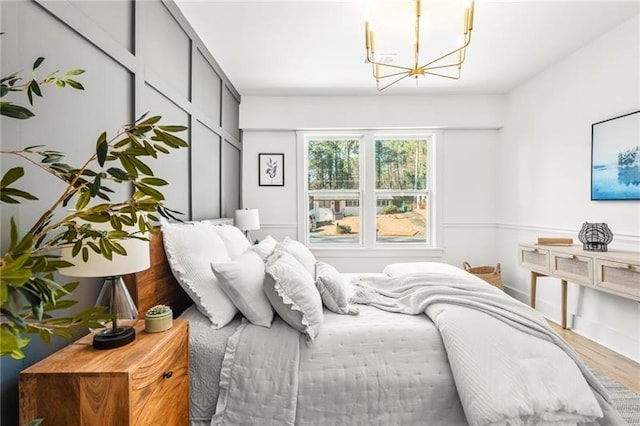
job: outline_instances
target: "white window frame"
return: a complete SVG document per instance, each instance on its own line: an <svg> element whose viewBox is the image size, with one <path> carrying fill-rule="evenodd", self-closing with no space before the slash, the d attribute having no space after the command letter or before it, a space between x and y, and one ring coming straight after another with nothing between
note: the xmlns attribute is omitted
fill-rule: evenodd
<svg viewBox="0 0 640 426"><path fill-rule="evenodd" d="M442 216L442 197L443 131L438 129L410 129L376 130L367 130L350 131L340 130L313 131L297 130L297 174L298 180L297 196L298 239L314 250L350 250L370 251L373 256L385 250L397 252L405 251L413 253L417 250L423 250L429 258L443 255L442 242L443 235ZM376 194L385 190L376 190L375 173L375 138L382 139L396 138L403 139L427 139L427 169L428 175L427 184L428 200L428 242L389 243L377 242L375 232L376 208ZM309 139L346 139L351 138L360 140L359 155L360 188L354 191L344 190L335 191L336 195L350 193L359 193L360 215L360 243L345 243L309 244L309 236L308 203L310 192L308 188L308 163L307 152ZM322 191L328 195L333 191ZM405 191L409 196L411 191ZM403 192L394 190L391 192Z"/></svg>

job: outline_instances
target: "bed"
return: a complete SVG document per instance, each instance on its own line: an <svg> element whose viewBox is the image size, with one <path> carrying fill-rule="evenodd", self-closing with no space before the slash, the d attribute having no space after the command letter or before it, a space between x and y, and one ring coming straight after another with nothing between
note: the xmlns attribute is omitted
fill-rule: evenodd
<svg viewBox="0 0 640 426"><path fill-rule="evenodd" d="M432 263L390 265L383 274L339 274L348 301L321 304L320 325L315 331L311 314L306 324L291 325L284 318L299 311L281 313L276 309L268 327L257 325L256 312L227 312L224 324L213 322L198 295L181 281L187 271L168 265L185 249L190 259L204 250L191 244L168 246L159 229L151 238L151 269L124 277L141 313L158 303L171 305L175 315L190 322L190 361L191 365L190 418L191 425L228 424L371 425L592 424L624 424L607 401L606 393L563 343L547 336L534 312L457 267ZM234 252L236 267L229 272L232 257L214 258L214 277L247 275L256 256L246 256L247 251L258 252L268 273L253 280L273 279L280 265L283 283L295 275L288 265L269 264L270 249L229 245L229 235L239 244L234 227L225 227L227 252ZM291 253L300 255L297 264L311 268L311 261L298 245L290 241ZM184 235L189 225L178 230L165 227L165 235ZM489 308L470 310L481 294ZM319 283L318 262L314 267L314 285ZM306 302L291 303L303 311ZM319 287L323 302L327 287ZM509 336L506 350L502 336Z"/></svg>

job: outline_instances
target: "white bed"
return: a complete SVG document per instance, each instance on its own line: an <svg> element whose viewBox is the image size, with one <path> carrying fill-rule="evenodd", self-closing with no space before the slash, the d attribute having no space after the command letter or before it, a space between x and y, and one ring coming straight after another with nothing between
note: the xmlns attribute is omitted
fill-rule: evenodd
<svg viewBox="0 0 640 426"><path fill-rule="evenodd" d="M198 295L189 298L172 278L163 247L162 233L152 239L152 271L134 275L133 284L140 309L162 302L172 304L190 324L191 424L280 424L323 425L346 424L379 425L552 424L576 424L575 419L595 420L591 424L618 424L618 418L601 396L596 397L602 409L583 398L602 389L589 377L583 379L571 353L562 355L566 348L556 350L549 363L574 366L567 372L571 385L567 388L554 377L544 377L547 370L559 375L566 373L545 366L546 348L555 337L538 344L539 330L524 337L514 337L512 341L535 346L536 362L527 364L527 348L517 348L498 354L517 358L509 361L515 370L524 361L526 377L500 373L499 366L492 365L490 352L466 348L451 364L447 349L453 340L450 334L442 334L442 327L467 329L464 345L476 338L482 346L484 339L478 334L488 327L495 327L505 334L521 331L531 315L535 324L540 320L526 307L516 306L505 315L522 315L515 326L493 325L482 317L471 328L457 323L452 327L444 321L451 314L438 312L436 324L421 311L401 313L396 302L406 296L409 305L420 302L411 293L400 291L372 299L371 306L359 305L359 315L341 315L321 306L320 325L314 329L306 322L298 329L277 308L268 328L252 324L241 314L221 309L207 316ZM468 285L476 289L472 294L486 293L501 306L516 303L499 291L459 269L444 265L446 279L466 281L465 274L471 277ZM345 283L384 280L385 274L341 274ZM497 408L506 411L495 418L509 418L509 422L487 422L484 408ZM460 359L476 358L469 365L493 368L478 374L460 368ZM421 265L399 265L388 269L395 276L413 269L419 275ZM234 272L242 275L251 268L244 258ZM487 402L486 390L498 391L499 400ZM477 389L484 407L474 407L472 401ZM361 291L363 287L347 284L346 292ZM562 393L573 393L575 385L576 400L569 400ZM499 388L504 375L504 382L519 389ZM216 317L222 313L228 317L221 323ZM528 399L527 388L536 393ZM529 364L535 364L535 373L531 373ZM538 401L543 401L545 406L537 407ZM238 257L241 249L233 247ZM581 380L574 380L577 370ZM604 414L608 420L597 420Z"/></svg>

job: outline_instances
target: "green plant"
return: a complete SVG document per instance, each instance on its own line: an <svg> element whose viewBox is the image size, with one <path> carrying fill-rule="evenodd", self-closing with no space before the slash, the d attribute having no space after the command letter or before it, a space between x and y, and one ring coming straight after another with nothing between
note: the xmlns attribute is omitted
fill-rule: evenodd
<svg viewBox="0 0 640 426"><path fill-rule="evenodd" d="M164 315L168 313L171 313L172 311L170 307L165 305L155 305L147 311L145 315L148 316L157 316Z"/></svg>
<svg viewBox="0 0 640 426"><path fill-rule="evenodd" d="M336 223L337 228L337 232L340 234L348 234L352 232L352 229L350 225L341 225L340 223Z"/></svg>
<svg viewBox="0 0 640 426"><path fill-rule="evenodd" d="M110 260L114 255L127 255L119 241L132 238L146 239L145 233L152 229L151 223L159 219L156 214L175 219L178 212L164 207L164 196L158 188L168 183L155 175L145 160L187 146L186 142L174 133L186 130L184 126L160 125L160 115L147 118L145 114L133 123L128 124L111 136L102 131L95 143L95 151L79 168L64 162L64 153L37 145L15 150L0 151L0 155L12 155L46 172L52 177L65 182L65 189L25 233L20 234L14 218L10 219L10 243L0 261L0 355L19 359L25 356L23 350L30 340L23 335L36 334L47 343L53 335L71 338L73 329L86 327L99 328L104 320L111 318L100 308L91 308L70 317L54 317L51 312L71 307L78 302L67 298L77 286L79 282L59 283L55 273L71 264L61 259L57 251L64 247L72 247L73 255L80 261L86 261L90 255L101 255ZM57 86L84 90L82 84L69 77L83 74L84 70L71 70L59 77L57 71L39 80L35 71L45 60L39 57L33 64L32 79L23 83L18 72L0 79L0 98L17 93L26 93L29 103L33 105L34 95L42 97L42 86L53 84ZM16 204L38 198L15 185L24 175L24 167L14 167L4 173L0 185L0 198L2 203ZM16 119L27 119L35 115L27 108L5 100L0 103L0 111L3 116ZM123 201L111 201L109 195L115 192L108 185L129 185L133 190L131 196ZM96 223L109 223L109 230L101 231L91 227Z"/></svg>
<svg viewBox="0 0 640 426"><path fill-rule="evenodd" d="M401 212L400 211L399 207L394 205L387 205L389 206L385 206L382 210L382 214L386 215L393 214Z"/></svg>

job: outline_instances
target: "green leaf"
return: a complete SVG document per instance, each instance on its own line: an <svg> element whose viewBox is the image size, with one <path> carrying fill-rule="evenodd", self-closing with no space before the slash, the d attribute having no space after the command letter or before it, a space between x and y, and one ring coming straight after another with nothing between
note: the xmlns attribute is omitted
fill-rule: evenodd
<svg viewBox="0 0 640 426"><path fill-rule="evenodd" d="M89 253L87 247L83 247L82 252L82 258L84 262L87 262L89 257Z"/></svg>
<svg viewBox="0 0 640 426"><path fill-rule="evenodd" d="M113 167L108 169L107 168L107 173L114 177L115 179L124 180L128 180L129 178L128 174L123 170L119 168Z"/></svg>
<svg viewBox="0 0 640 426"><path fill-rule="evenodd" d="M141 183L136 183L136 187L139 191L148 196L161 201L165 199L162 193L159 191L153 188L148 186Z"/></svg>
<svg viewBox="0 0 640 426"><path fill-rule="evenodd" d="M161 116L153 116L138 124L137 125L136 127L140 128L146 126L150 126L160 121L161 120Z"/></svg>
<svg viewBox="0 0 640 426"><path fill-rule="evenodd" d="M3 188L13 183L19 179L24 176L24 169L21 167L15 167L6 172L2 178L0 182L0 187Z"/></svg>
<svg viewBox="0 0 640 426"><path fill-rule="evenodd" d="M108 152L108 144L106 138L106 132L103 132L99 137L97 141L96 147L97 159L100 166L103 167L105 162L106 157Z"/></svg>
<svg viewBox="0 0 640 426"><path fill-rule="evenodd" d="M79 196L76 202L75 209L79 211L79 210L83 210L88 204L90 200L90 193L87 191L82 191Z"/></svg>
<svg viewBox="0 0 640 426"><path fill-rule="evenodd" d="M8 196L19 197L29 200L38 200L38 198L29 193L28 193L24 191L12 188L2 188L0 191Z"/></svg>
<svg viewBox="0 0 640 426"><path fill-rule="evenodd" d="M3 97L7 95L9 91L9 89L4 85L0 85L0 97Z"/></svg>
<svg viewBox="0 0 640 426"><path fill-rule="evenodd" d="M179 125L168 125L166 126L158 126L158 128L164 131L168 132L172 132L172 133L184 131L188 129L188 127Z"/></svg>
<svg viewBox="0 0 640 426"><path fill-rule="evenodd" d="M148 165L137 158L135 157L130 157L131 162L132 162L137 169L143 174L152 176L153 175L153 171L152 170Z"/></svg>
<svg viewBox="0 0 640 426"><path fill-rule="evenodd" d="M84 90L84 86L80 83L74 80L70 79L65 79L64 81L70 86L75 89L80 90Z"/></svg>
<svg viewBox="0 0 640 426"><path fill-rule="evenodd" d="M32 80L29 86L29 89L34 92L37 96L42 97L42 94L38 83L35 79L33 80Z"/></svg>
<svg viewBox="0 0 640 426"><path fill-rule="evenodd" d="M82 240L77 240L72 249L72 257L73 257L77 256L82 248Z"/></svg>
<svg viewBox="0 0 640 426"><path fill-rule="evenodd" d="M163 179L155 177L146 177L141 179L141 182L147 185L158 186L163 186L168 185L168 182Z"/></svg>
<svg viewBox="0 0 640 426"><path fill-rule="evenodd" d="M44 57L38 57L34 63L32 69L35 70L40 66L45 59Z"/></svg>
<svg viewBox="0 0 640 426"><path fill-rule="evenodd" d="M86 72L82 69L75 69L66 72L65 75L80 75Z"/></svg>
<svg viewBox="0 0 640 426"><path fill-rule="evenodd" d="M63 80L56 80L55 84L59 87L64 88L66 85L65 81Z"/></svg>
<svg viewBox="0 0 640 426"><path fill-rule="evenodd" d="M36 115L29 110L21 106L13 104L9 102L0 102L0 115L12 118L19 119L27 119Z"/></svg>
<svg viewBox="0 0 640 426"><path fill-rule="evenodd" d="M33 234L29 232L30 233L26 233L14 249L14 253L19 254L25 253L30 254L32 250L33 243L33 239L34 235Z"/></svg>
<svg viewBox="0 0 640 426"><path fill-rule="evenodd" d="M153 144L154 148L159 151L165 154L169 154L170 151L166 148L163 146L159 144Z"/></svg>
<svg viewBox="0 0 640 426"><path fill-rule="evenodd" d="M14 79L18 76L19 72L15 72L7 76L0 79L0 83L3 83L10 80Z"/></svg>
<svg viewBox="0 0 640 426"><path fill-rule="evenodd" d="M98 193L101 187L101 175L99 174L97 175L96 175L93 183L91 186L91 191L90 191L92 196L96 196Z"/></svg>

